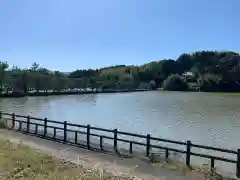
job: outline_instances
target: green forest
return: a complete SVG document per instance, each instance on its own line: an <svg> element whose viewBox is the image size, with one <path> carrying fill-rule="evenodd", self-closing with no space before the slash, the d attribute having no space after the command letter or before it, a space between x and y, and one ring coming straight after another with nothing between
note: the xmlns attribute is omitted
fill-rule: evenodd
<svg viewBox="0 0 240 180"><path fill-rule="evenodd" d="M198 51L193 53L185 53L181 55L176 59L165 59L144 64L139 66L131 65L119 65L95 69L76 70L69 73L64 73L57 71L53 71L40 66L36 62L32 64L32 67L28 69L24 69L14 66L10 67L7 62L3 61L0 62L0 87L1 92L8 93L9 89L20 89L26 93L33 89L37 91L45 91L52 90L56 92L65 90L69 90L77 88L81 89L85 89L89 88L93 90L99 89L103 90L110 89L120 90L125 89L129 90L136 89L152 89L163 88L163 90L180 91L186 91L190 90L197 91L220 92L240 92L240 57L239 53L228 51Z"/></svg>

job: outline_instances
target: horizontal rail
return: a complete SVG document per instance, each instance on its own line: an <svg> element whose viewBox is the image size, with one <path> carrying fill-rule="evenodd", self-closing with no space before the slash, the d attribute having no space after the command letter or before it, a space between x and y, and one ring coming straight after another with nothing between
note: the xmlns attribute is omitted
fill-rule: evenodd
<svg viewBox="0 0 240 180"><path fill-rule="evenodd" d="M150 147L155 148L162 149L166 150L167 149L170 151L181 153L184 153L185 155L186 151L173 148L166 147L162 146L155 145L151 145Z"/></svg>
<svg viewBox="0 0 240 180"><path fill-rule="evenodd" d="M150 137L151 140L161 141L164 142L176 144L181 145L188 145L186 144L188 143L179 141L164 139L162 138Z"/></svg>
<svg viewBox="0 0 240 180"><path fill-rule="evenodd" d="M2 112L3 115L13 115L10 113Z"/></svg>
<svg viewBox="0 0 240 180"><path fill-rule="evenodd" d="M102 137L106 139L110 139L113 140L115 138L112 137L101 135L96 134L92 133L89 134L89 135L97 137Z"/></svg>
<svg viewBox="0 0 240 180"><path fill-rule="evenodd" d="M64 130L64 128L63 128L52 126L47 125L46 127L49 128L51 128L59 130Z"/></svg>
<svg viewBox="0 0 240 180"><path fill-rule="evenodd" d="M147 144L139 142L135 141L128 140L122 139L117 138L117 140L123 142L130 143L143 146L147 146L145 145Z"/></svg>
<svg viewBox="0 0 240 180"><path fill-rule="evenodd" d="M198 148L212 150L216 151L223 152L231 154L237 154L237 151L231 150L220 148L213 147L204 145L191 144L192 147L197 147Z"/></svg>
<svg viewBox="0 0 240 180"><path fill-rule="evenodd" d="M64 124L64 123L59 121L49 120L47 118L47 122L51 123L60 124Z"/></svg>
<svg viewBox="0 0 240 180"><path fill-rule="evenodd" d="M39 121L43 122L44 120L44 119L30 116L30 119ZM24 117L27 118L27 117L28 116Z"/></svg>
<svg viewBox="0 0 240 180"><path fill-rule="evenodd" d="M84 125L80 125L71 123L67 123L68 126L72 126L82 128L86 128L88 127Z"/></svg>
<svg viewBox="0 0 240 180"><path fill-rule="evenodd" d="M82 134L88 134L85 132L77 130L76 132L76 130L66 129L67 132L70 132ZM57 129L59 128L54 127ZM63 128L62 128L63 130L65 129Z"/></svg>
<svg viewBox="0 0 240 180"><path fill-rule="evenodd" d="M26 118L26 116L20 115L14 115L17 117Z"/></svg>
<svg viewBox="0 0 240 180"><path fill-rule="evenodd" d="M133 136L134 137L145 138L148 136L144 135L143 135L131 133L126 132L118 131L118 134L125 135Z"/></svg>
<svg viewBox="0 0 240 180"><path fill-rule="evenodd" d="M26 123L28 122L21 120L17 120L17 119L14 121L21 123Z"/></svg>
<svg viewBox="0 0 240 180"><path fill-rule="evenodd" d="M113 133L115 131L108 129L101 128L95 127L89 127L93 130L97 130L100 131L109 132Z"/></svg>
<svg viewBox="0 0 240 180"><path fill-rule="evenodd" d="M18 114L10 113L2 112L3 115L13 116L13 114L14 114L15 117L28 118L28 116L20 115L16 115ZM30 119L41 121L45 121L43 120L45 119L36 117L30 116L29 115ZM57 122L57 121L56 120L56 122Z"/></svg>
<svg viewBox="0 0 240 180"><path fill-rule="evenodd" d="M204 154L195 153L191 152L190 154L195 156L211 159L213 159L226 162L233 163L237 163L237 161L229 159L226 158L213 156Z"/></svg>

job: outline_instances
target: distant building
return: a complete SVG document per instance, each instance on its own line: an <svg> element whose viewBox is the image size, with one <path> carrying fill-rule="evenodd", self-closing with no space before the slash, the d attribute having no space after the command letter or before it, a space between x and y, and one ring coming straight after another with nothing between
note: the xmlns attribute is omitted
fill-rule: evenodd
<svg viewBox="0 0 240 180"><path fill-rule="evenodd" d="M181 75L187 77L188 76L193 77L194 76L193 72L187 71L189 72L185 72Z"/></svg>
<svg viewBox="0 0 240 180"><path fill-rule="evenodd" d="M197 81L194 76L195 76L193 72L189 71L185 72L182 74L182 77L184 77L188 85L190 91L191 90L198 91L199 87L199 85Z"/></svg>

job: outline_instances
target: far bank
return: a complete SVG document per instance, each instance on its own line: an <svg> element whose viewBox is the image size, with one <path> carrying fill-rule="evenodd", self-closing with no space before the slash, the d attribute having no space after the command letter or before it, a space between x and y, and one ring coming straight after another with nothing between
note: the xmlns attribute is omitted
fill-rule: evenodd
<svg viewBox="0 0 240 180"><path fill-rule="evenodd" d="M117 90L111 89L109 90L104 90L90 91L92 90L86 91L54 91L48 91L30 92L26 93L20 92L8 93L0 94L0 98L14 98L30 96L44 96L67 95L72 95L87 94L91 94L108 93L120 93L135 92L152 91L149 89L135 89L127 90L129 89Z"/></svg>

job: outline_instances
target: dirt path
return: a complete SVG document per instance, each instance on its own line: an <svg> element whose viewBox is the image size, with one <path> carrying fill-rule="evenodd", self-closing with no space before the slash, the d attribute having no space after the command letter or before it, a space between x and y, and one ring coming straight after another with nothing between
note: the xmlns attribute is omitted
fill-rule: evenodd
<svg viewBox="0 0 240 180"><path fill-rule="evenodd" d="M175 170L166 169L154 166L149 163L149 162L135 158L127 159L122 159L115 155L91 151L84 149L71 146L64 144L59 143L48 140L46 140L32 136L26 135L16 132L5 130L0 130L0 138L10 140L10 141L19 143L20 142L33 148L49 153L55 157L60 158L79 164L81 164L88 167L99 166L107 171L117 175L122 174L129 174L138 176L147 180L153 180L157 179L162 180L200 180L201 178L195 174L193 176L192 172L190 175L186 176L182 172Z"/></svg>

